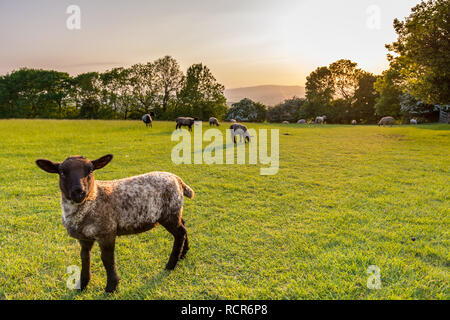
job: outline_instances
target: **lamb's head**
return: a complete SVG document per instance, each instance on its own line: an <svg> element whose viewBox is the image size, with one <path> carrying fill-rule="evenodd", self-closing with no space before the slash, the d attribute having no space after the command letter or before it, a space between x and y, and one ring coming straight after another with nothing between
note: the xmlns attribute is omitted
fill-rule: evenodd
<svg viewBox="0 0 450 320"><path fill-rule="evenodd" d="M59 186L64 197L69 200L79 203L84 202L87 197L91 192L93 188L95 180L94 175L94 171L102 168L108 164L112 159L113 155L109 154L92 161L91 161L81 156L72 156L60 163L53 162L45 159L39 159L35 161L38 167L47 172L59 174Z"/></svg>

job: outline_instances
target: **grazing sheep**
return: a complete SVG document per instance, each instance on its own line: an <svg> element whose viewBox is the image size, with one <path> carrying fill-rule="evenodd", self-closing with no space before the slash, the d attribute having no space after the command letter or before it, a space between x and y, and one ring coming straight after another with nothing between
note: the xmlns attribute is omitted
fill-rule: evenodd
<svg viewBox="0 0 450 320"><path fill-rule="evenodd" d="M394 119L393 117L389 116L388 117L384 117L379 121L378 126L384 125L382 126L388 125L392 126Z"/></svg>
<svg viewBox="0 0 450 320"><path fill-rule="evenodd" d="M357 125L357 121L356 120L352 120L351 124L353 125Z"/></svg>
<svg viewBox="0 0 450 320"><path fill-rule="evenodd" d="M321 117L316 117L315 122L316 124L320 124L323 125L325 120L326 120L326 116L325 115Z"/></svg>
<svg viewBox="0 0 450 320"><path fill-rule="evenodd" d="M234 119L231 119L230 122L232 123L236 123L238 122Z"/></svg>
<svg viewBox="0 0 450 320"><path fill-rule="evenodd" d="M283 121L283 124L289 124L289 121Z"/></svg>
<svg viewBox="0 0 450 320"><path fill-rule="evenodd" d="M150 114L145 114L142 118L142 120L146 125L147 128L150 124L150 127L152 127L152 118Z"/></svg>
<svg viewBox="0 0 450 320"><path fill-rule="evenodd" d="M246 126L238 123L237 123L230 125L231 135L232 139L235 144L237 143L235 138L238 134L240 137L240 141L241 143L244 138L244 142L250 142L250 140L251 136L249 135L248 130Z"/></svg>
<svg viewBox="0 0 450 320"><path fill-rule="evenodd" d="M306 124L306 120L305 119L301 119L297 121L297 124Z"/></svg>
<svg viewBox="0 0 450 320"><path fill-rule="evenodd" d="M213 117L210 117L209 120L209 124L210 126L213 125L219 126L219 122L217 118Z"/></svg>
<svg viewBox="0 0 450 320"><path fill-rule="evenodd" d="M71 156L61 163L57 163L43 159L37 159L36 164L46 172L59 174L59 184L61 192L62 222L69 235L77 239L81 246L81 258L82 266L80 282L80 290L85 289L91 277L90 268L90 252L95 240L99 243L101 251L101 258L107 273L107 279L106 292L113 292L117 287L119 280L116 269L114 256L115 240L117 236L140 233L151 229L159 223L167 229L174 237L174 243L171 255L166 266L168 270L174 269L179 259L183 259L189 248L185 222L182 218L182 212L184 197L194 198L194 191L188 186L176 175L166 172L153 172L138 176L118 180L106 181L96 181L94 177L94 171L103 168L112 160L113 155L106 155L98 159L91 161L81 156Z"/></svg>
<svg viewBox="0 0 450 320"><path fill-rule="evenodd" d="M192 126L195 122L199 120L198 118L186 117L178 117L176 120L176 129L180 128L180 131L182 126L187 126L189 127L189 131L192 131Z"/></svg>
<svg viewBox="0 0 450 320"><path fill-rule="evenodd" d="M418 123L416 119L411 119L410 122L410 124L415 125L419 124Z"/></svg>

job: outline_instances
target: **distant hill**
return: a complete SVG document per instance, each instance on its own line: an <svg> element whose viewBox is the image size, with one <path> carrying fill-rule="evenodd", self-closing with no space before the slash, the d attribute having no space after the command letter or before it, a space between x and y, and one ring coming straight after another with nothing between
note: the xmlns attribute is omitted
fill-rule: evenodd
<svg viewBox="0 0 450 320"><path fill-rule="evenodd" d="M231 106L231 104L238 102L244 98L248 98L256 102L259 102L269 106L272 106L291 98L294 96L301 98L305 97L305 88L301 86L290 86L268 85L261 85L263 86L246 87L230 89L226 89L224 94L227 100L227 104Z"/></svg>

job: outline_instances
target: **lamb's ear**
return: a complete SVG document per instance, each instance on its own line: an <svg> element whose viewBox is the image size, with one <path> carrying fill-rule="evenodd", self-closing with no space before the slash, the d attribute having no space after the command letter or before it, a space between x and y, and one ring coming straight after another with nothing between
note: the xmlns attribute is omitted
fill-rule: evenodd
<svg viewBox="0 0 450 320"><path fill-rule="evenodd" d="M96 170L100 169L104 167L113 159L113 155L112 154L108 154L108 155L103 156L95 160L91 161L93 165L94 170Z"/></svg>
<svg viewBox="0 0 450 320"><path fill-rule="evenodd" d="M49 173L58 173L58 171L59 163L53 162L49 160L43 159L37 159L36 162L37 166L43 170Z"/></svg>

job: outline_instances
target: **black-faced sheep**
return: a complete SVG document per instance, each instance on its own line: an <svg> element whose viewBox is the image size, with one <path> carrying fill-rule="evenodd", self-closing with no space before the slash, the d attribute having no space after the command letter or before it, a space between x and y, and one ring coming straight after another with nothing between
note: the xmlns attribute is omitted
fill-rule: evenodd
<svg viewBox="0 0 450 320"><path fill-rule="evenodd" d="M142 120L146 125L147 128L150 124L150 127L152 127L152 118L150 114L145 114L142 118Z"/></svg>
<svg viewBox="0 0 450 320"><path fill-rule="evenodd" d="M179 117L175 120L176 122L176 129L180 128L180 130L182 126L186 126L189 127L189 131L192 131L192 126L195 122L200 120L198 118L186 117Z"/></svg>
<svg viewBox="0 0 450 320"><path fill-rule="evenodd" d="M185 222L182 218L182 212L184 197L194 198L194 191L188 186L176 175L165 172L153 172L142 175L119 180L107 181L97 181L94 177L94 171L103 168L112 160L113 155L106 155L92 162L81 156L71 156L61 163L57 163L43 159L36 160L36 164L46 172L59 174L59 184L62 196L61 201L63 214L62 222L69 235L77 239L81 246L81 258L82 266L80 282L80 290L86 288L91 277L90 268L90 252L95 240L99 243L101 251L101 258L107 273L107 279L106 292L113 292L117 287L119 280L116 269L114 256L115 240L117 236L140 233L151 229L159 223L167 229L175 238L173 248L166 269L172 270L179 260L184 258L189 248Z"/></svg>
<svg viewBox="0 0 450 320"><path fill-rule="evenodd" d="M217 118L213 117L210 117L209 120L209 124L210 126L213 125L219 126L219 122Z"/></svg>
<svg viewBox="0 0 450 320"><path fill-rule="evenodd" d="M379 121L378 126L384 125L382 126L388 125L392 126L394 119L393 117L389 116L388 117L384 117Z"/></svg>
<svg viewBox="0 0 450 320"><path fill-rule="evenodd" d="M230 126L231 134L232 139L235 144L237 143L235 138L238 134L240 137L240 141L241 143L244 138L244 142L250 142L251 137L246 126L238 123L235 123Z"/></svg>

